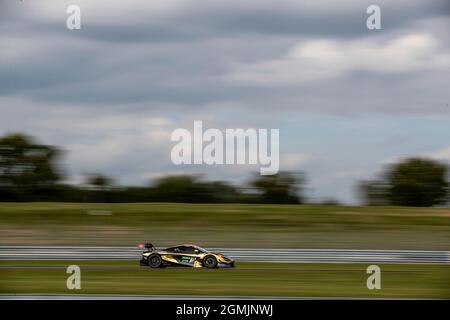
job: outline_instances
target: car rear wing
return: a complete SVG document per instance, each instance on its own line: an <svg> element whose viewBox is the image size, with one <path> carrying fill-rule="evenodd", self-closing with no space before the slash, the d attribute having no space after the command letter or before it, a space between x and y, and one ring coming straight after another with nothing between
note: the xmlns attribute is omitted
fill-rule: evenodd
<svg viewBox="0 0 450 320"><path fill-rule="evenodd" d="M142 248L146 248L148 252L149 251L153 251L157 249L153 246L153 244L151 243L147 243L143 244L139 244L138 247L139 248L144 249Z"/></svg>

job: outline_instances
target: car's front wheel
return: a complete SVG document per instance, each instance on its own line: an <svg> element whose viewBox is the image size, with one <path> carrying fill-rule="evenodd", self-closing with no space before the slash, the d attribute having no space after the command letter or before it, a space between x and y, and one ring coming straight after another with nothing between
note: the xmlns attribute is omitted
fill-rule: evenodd
<svg viewBox="0 0 450 320"><path fill-rule="evenodd" d="M148 265L152 268L160 268L162 265L162 258L157 254L153 254L148 257Z"/></svg>
<svg viewBox="0 0 450 320"><path fill-rule="evenodd" d="M217 260L215 256L211 255L207 255L203 260L203 266L207 268L216 268L217 266Z"/></svg>

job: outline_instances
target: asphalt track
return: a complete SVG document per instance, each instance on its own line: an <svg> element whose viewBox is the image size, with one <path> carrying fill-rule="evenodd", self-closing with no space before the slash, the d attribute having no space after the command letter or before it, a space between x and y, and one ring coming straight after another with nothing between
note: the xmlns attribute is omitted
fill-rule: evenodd
<svg viewBox="0 0 450 320"><path fill-rule="evenodd" d="M85 294L74 294L72 295L66 294L5 294L0 294L0 300L293 300L316 299L333 299L333 298L299 297L277 297L255 296L201 296L183 295L179 296L171 295L107 295Z"/></svg>
<svg viewBox="0 0 450 320"><path fill-rule="evenodd" d="M183 295L179 296L171 295L163 295L159 296L155 295L101 295L75 294L71 295L67 294L37 294L33 295L29 294L0 294L0 300L184 300L261 300L350 300L407 300L418 300L416 299L388 298L340 297L291 297L261 296L201 296ZM426 299L418 299L421 300L428 300Z"/></svg>
<svg viewBox="0 0 450 320"><path fill-rule="evenodd" d="M260 262L323 263L427 263L450 264L450 251L426 251L404 250L356 250L334 249L266 249L244 248L207 248L214 252L220 252L238 261ZM0 246L0 260L122 260L139 259L143 249L131 247L82 247L60 246Z"/></svg>

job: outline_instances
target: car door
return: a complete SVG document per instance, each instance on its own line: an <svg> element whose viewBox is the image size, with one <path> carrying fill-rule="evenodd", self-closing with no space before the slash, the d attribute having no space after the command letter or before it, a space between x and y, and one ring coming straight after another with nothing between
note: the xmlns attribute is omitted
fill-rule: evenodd
<svg viewBox="0 0 450 320"><path fill-rule="evenodd" d="M193 247L187 246L179 246L174 248L173 253L171 253L172 256L179 264L189 266L193 266L194 263L196 259L195 255L196 253Z"/></svg>
<svg viewBox="0 0 450 320"><path fill-rule="evenodd" d="M182 246L181 252L182 250L181 258L181 262L188 265L193 266L196 259L196 255L197 253L194 247L190 246Z"/></svg>

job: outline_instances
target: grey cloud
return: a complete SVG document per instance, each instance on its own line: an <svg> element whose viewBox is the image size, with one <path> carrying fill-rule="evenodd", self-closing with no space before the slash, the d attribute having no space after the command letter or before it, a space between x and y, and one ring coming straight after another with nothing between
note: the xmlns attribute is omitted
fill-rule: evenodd
<svg viewBox="0 0 450 320"><path fill-rule="evenodd" d="M241 35L288 36L351 37L366 35L365 21L367 17L365 10L373 2L368 0L331 2L323 1L316 4L299 1L265 1L245 2L235 0L231 1L210 1L206 2L192 1L170 1L166 9L158 9L161 3L150 1L145 2L131 1L127 5L102 1L91 2L79 1L83 14L84 29L75 36L101 41L133 43L133 42L188 41L205 38L234 37ZM13 24L15 28L24 29L31 26L36 32L59 33L65 32L64 27L65 9L72 1L58 1L58 5L45 0L38 3L7 3L3 5L5 11L2 25ZM418 20L434 16L449 14L447 0L435 0L431 1L409 0L396 1L380 0L376 2L382 9L384 27L391 29L399 28ZM56 7L59 9L47 10L50 6Z"/></svg>
<svg viewBox="0 0 450 320"><path fill-rule="evenodd" d="M298 41L327 37L348 41L349 37L367 38L374 37L365 27L365 11L368 1L346 1L341 4L346 10L336 6L298 5L294 0L282 4L263 0L259 5L228 2L188 3L184 5L169 7L159 15L152 12L150 4L141 4L140 9L113 5L102 17L103 2L90 3L83 15L85 22L81 31L67 31L64 26L64 15L55 17L56 12L64 12L66 2L58 3L59 9L32 16L27 4L22 5L23 15L19 12L20 4L6 6L8 14L3 24L8 36L31 44L24 58L0 63L0 95L20 94L44 101L104 106L120 108L122 104L138 104L153 108L160 104L184 105L189 108L229 101L240 101L240 105L255 108L269 103L289 109L304 101L303 108L308 109L308 99L320 101L326 92L330 100L345 96L355 95L351 102L357 101L358 92L368 89L367 83L376 82L378 90L390 90L389 84L396 76L374 77L355 74L355 82L350 75L346 80L353 86L325 81L326 87L294 84L285 88L254 88L238 83L226 83L221 80L236 65L281 58ZM410 32L434 32L437 24L429 20L443 15L439 8L439 2L405 1L396 2L382 1L384 30L375 35L388 38L390 34ZM330 107L323 105L313 110L328 112ZM418 30L418 24L424 21L429 23ZM366 110L359 106L352 109L356 112ZM108 15L122 18L118 20L107 19ZM40 5L33 3L33 8L38 9ZM147 9L150 16L145 20ZM429 90L437 91L433 85Z"/></svg>

